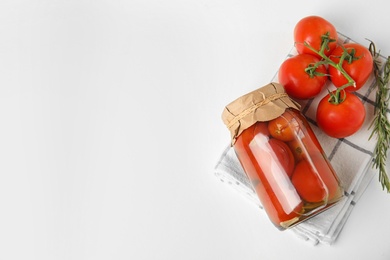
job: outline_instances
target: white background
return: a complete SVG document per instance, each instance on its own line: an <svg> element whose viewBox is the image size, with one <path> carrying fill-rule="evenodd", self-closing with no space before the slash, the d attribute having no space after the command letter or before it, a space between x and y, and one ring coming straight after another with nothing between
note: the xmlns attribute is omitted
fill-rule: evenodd
<svg viewBox="0 0 390 260"><path fill-rule="evenodd" d="M354 210L336 243L331 246L313 246L288 232L279 232L257 207L213 176L213 169L222 151L229 142L229 134L220 118L224 106L239 96L268 83L293 45L292 31L297 20L312 14L321 15L334 24L339 31L362 43L367 43L366 38L373 40L384 55L390 54L388 1L336 1L184 0L149 1L85 0L1 0L0 8L0 259L37 259L41 260L72 259L148 259L371 259L390 259L390 195L385 193L375 177Z"/></svg>

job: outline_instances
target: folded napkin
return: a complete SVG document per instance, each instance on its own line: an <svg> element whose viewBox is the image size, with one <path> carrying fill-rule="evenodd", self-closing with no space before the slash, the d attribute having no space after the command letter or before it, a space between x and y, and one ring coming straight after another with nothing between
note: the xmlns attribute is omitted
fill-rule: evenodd
<svg viewBox="0 0 390 260"><path fill-rule="evenodd" d="M373 153L376 142L376 138L368 140L371 133L370 125L374 117L374 111L376 90L373 86L375 85L375 77L372 75L363 87L355 93L364 103L366 111L366 118L361 130L349 137L340 139L332 138L325 135L318 127L316 123L316 108L321 98L327 94L328 89L332 90L336 88L329 82L320 95L313 99L301 101L297 101L301 104L301 111L305 116L311 126L337 174L345 191L345 196L339 203L325 211L287 230L295 233L298 237L310 242L315 245L320 243L327 244L331 244L336 240L355 205L373 177L378 171L372 167L372 161ZM215 175L223 182L227 183L261 208L261 204L256 195L236 156L233 148L229 144L223 152L214 170ZM339 32L339 43L353 42L352 40ZM290 57L297 54L294 47L287 57ZM272 80L272 82L279 82L277 73ZM386 58L381 57L382 66Z"/></svg>

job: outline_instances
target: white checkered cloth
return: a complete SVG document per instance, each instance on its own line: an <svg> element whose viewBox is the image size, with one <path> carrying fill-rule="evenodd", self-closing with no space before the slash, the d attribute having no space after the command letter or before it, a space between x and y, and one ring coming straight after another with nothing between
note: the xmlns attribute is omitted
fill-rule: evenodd
<svg viewBox="0 0 390 260"><path fill-rule="evenodd" d="M357 96L363 101L366 111L366 118L361 130L349 137L341 139L330 138L323 133L319 129L316 123L316 107L321 98L327 94L327 89L333 90L334 87L330 81L319 96L311 100L299 101L301 105L301 111L306 117L316 135L338 176L345 190L345 196L338 204L319 214L287 230L294 232L299 237L315 245L319 243L328 244L334 243L347 220L353 208L368 185L373 176L377 174L377 170L372 168L372 158L376 140L373 136L372 140L368 141L371 131L369 127L374 117L375 96L376 94L375 88L371 87L376 83L373 74L364 86L356 92ZM223 152L215 168L214 174L223 182L228 184L252 201L261 208L261 204L256 195L239 162L233 149L229 145ZM339 42L352 42L351 39L339 33ZM287 57L296 56L296 50L294 47ZM272 82L279 82L277 73L272 80ZM386 58L381 57L382 66ZM363 46L368 46L368 42Z"/></svg>

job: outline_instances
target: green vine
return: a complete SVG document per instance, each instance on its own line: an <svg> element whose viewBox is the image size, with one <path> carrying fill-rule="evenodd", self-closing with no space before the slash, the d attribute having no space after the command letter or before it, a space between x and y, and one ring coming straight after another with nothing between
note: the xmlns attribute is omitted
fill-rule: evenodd
<svg viewBox="0 0 390 260"><path fill-rule="evenodd" d="M329 33L322 35L322 41L320 49L321 50L317 50L311 46L306 42L303 43L306 47L318 55L323 59L312 66L317 67L323 64L331 66L335 68L347 79L347 83L340 87L334 92L329 92L330 96L329 102L335 104L339 104L344 100L341 95L342 91L347 87L351 86L356 87L356 83L351 77L344 69L342 65L345 59L348 62L353 62L351 61L361 58L355 56L355 50L351 48L349 53L347 49L343 48L343 54L339 57L339 61L336 63L325 54L325 50L329 50L329 43L333 42L336 40L329 37Z"/></svg>

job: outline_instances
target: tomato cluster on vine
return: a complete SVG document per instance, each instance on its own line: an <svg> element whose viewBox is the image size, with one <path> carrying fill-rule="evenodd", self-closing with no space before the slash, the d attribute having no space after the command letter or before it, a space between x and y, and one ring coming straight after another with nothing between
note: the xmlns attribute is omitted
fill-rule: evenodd
<svg viewBox="0 0 390 260"><path fill-rule="evenodd" d="M278 80L285 88L286 93L292 98L300 100L315 98L320 94L329 81L333 84L327 85L334 89L328 89L328 94L322 98L317 108L316 121L321 130L331 137L342 138L349 136L357 132L363 124L365 119L365 109L363 103L354 93L365 85L373 70L373 58L370 51L364 46L357 43L339 43L337 30L330 22L319 16L309 16L299 20L294 29L294 42L298 54L286 59L281 65L278 74Z"/></svg>

